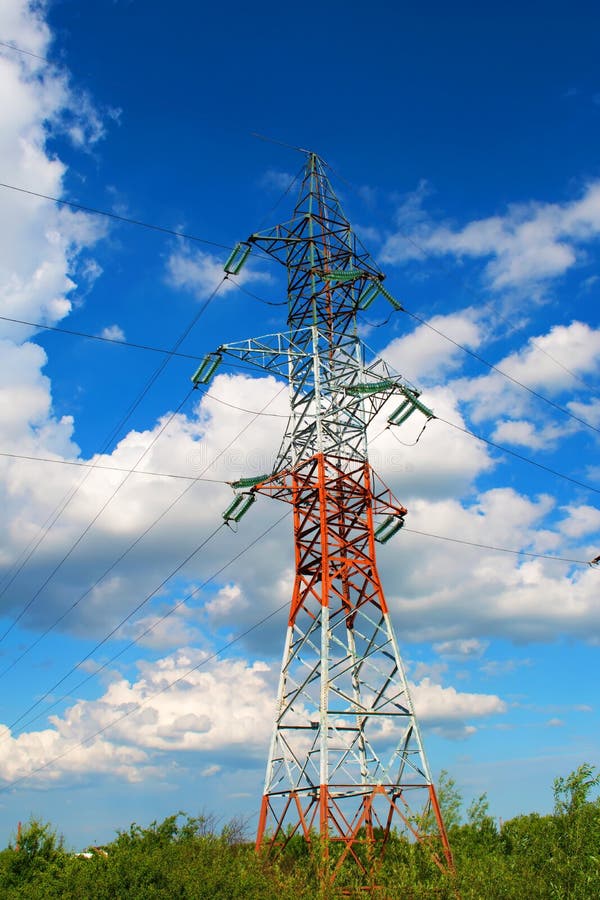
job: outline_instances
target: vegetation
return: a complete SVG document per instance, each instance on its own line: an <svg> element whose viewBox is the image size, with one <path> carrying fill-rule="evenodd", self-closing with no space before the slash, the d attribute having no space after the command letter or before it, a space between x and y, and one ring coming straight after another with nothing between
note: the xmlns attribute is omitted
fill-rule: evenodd
<svg viewBox="0 0 600 900"><path fill-rule="evenodd" d="M144 828L134 824L110 844L85 856L69 853L51 826L31 819L20 835L18 845L0 851L0 896L9 900L24 898L28 900L168 900L313 900L318 897L334 900L342 896L341 886L327 890L320 888L315 868L303 842L293 838L285 855L274 863L259 859L244 837L242 825L234 822L219 830L213 820L203 816L192 818L179 814ZM445 900L580 900L600 897L600 799L594 798L600 777L587 763L565 777L554 780L555 813L543 817L535 813L517 817L498 826L490 814L485 794L472 802L462 822L462 800L453 780L443 773L439 793L458 872L455 877L442 876L432 861L430 849L415 845L396 834L390 843L372 896L383 900L430 898ZM351 890L352 882L349 874L344 885Z"/></svg>

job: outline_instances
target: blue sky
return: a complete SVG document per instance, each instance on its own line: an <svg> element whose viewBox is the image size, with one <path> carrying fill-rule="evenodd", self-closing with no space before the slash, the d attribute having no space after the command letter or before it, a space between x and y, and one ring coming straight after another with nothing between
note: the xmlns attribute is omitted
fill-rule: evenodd
<svg viewBox="0 0 600 900"><path fill-rule="evenodd" d="M0 182L228 245L288 216L294 193L281 197L304 162L301 153L252 137L253 131L321 153L350 220L387 275L387 286L413 316L374 305L361 323L366 341L415 384L438 415L414 447L417 425L371 437L372 463L409 510L406 530L380 551L379 563L434 772L448 769L468 800L486 790L497 817L551 808L551 781L585 761L600 765L596 676L599 637L598 570L584 564L600 552L599 380L600 74L596 43L598 15L589 4L505 6L496 12L474 4L368 4L328 3L302 14L280 4L210 6L180 2L6 2L0 12L0 40L29 53L0 46ZM0 320L0 452L2 508L0 566L0 645L0 841L31 813L53 820L74 847L110 839L115 829L183 810L247 816L253 828L262 785L285 618L280 612L216 657L215 651L286 603L291 583L291 533L286 519L236 561L235 557L285 512L266 500L256 504L237 535L222 530L155 594L156 589L214 529L231 494L224 481L261 471L278 446L287 406L280 382L224 369L205 396L187 397L194 360L174 357L114 435L164 356ZM1 187L0 315L161 348L171 348L215 287L226 251L69 208ZM234 286L218 292L178 350L199 357L225 341L285 329L283 307L266 305L286 297L280 271L255 258ZM207 478L178 499L189 480L133 474L114 495L124 473L66 466L60 460ZM417 532L518 551L514 554L434 538ZM460 428L479 434L514 455L480 442ZM72 492L72 498L47 534L47 524Z"/></svg>

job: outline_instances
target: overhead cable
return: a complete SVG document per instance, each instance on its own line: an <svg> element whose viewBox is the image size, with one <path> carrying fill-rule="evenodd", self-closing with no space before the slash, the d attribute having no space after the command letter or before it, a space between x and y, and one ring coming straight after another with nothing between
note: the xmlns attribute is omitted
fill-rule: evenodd
<svg viewBox="0 0 600 900"><path fill-rule="evenodd" d="M45 194L6 183L0 182L0 186L13 191L43 199L84 212L108 218L114 220L134 225L194 242L227 250L233 249L231 246L196 236L192 234L124 216L107 210L103 210Z"/></svg>
<svg viewBox="0 0 600 900"><path fill-rule="evenodd" d="M430 420L432 422L436 420L445 424L497 449L522 461L564 480L595 493L600 493L600 489L588 483L576 479L564 473L543 464L531 458L517 452L505 446L493 441L466 428L434 414ZM388 424L370 439L370 443L374 443L384 433L389 431L396 441L403 446L407 446L397 436L390 425Z"/></svg>
<svg viewBox="0 0 600 900"><path fill-rule="evenodd" d="M163 694L201 668L218 657L228 649L259 628L290 605L287 600L273 611L265 616L224 644L218 649L182 674L131 707L124 713L82 740L28 773L3 785L0 791L5 791L44 770L77 749L87 744L134 713L157 697ZM252 546L251 544L237 555L234 559L238 558ZM288 513L287 513L270 528L275 527ZM263 538L263 534L252 543L256 543ZM218 571L224 571L225 566Z"/></svg>
<svg viewBox="0 0 600 900"><path fill-rule="evenodd" d="M152 440L139 457L133 469L127 470L125 476L105 501L100 508L52 570L32 596L25 604L6 630L0 636L0 643L6 638L30 608L48 584L62 567L94 525L135 471L135 467L141 462L183 407L193 392L193 388L187 392L177 408L167 419ZM31 645L0 672L0 679L9 671L50 631L63 619L63 615L51 626Z"/></svg>
<svg viewBox="0 0 600 900"><path fill-rule="evenodd" d="M101 456L111 445L169 363L173 355L193 329L195 325L214 299L220 289L228 278L226 273L223 278L216 286L194 314L189 322L180 334L169 352L156 368L124 414L110 433L100 449ZM12 568L4 577L4 584L0 592L0 599L23 570L53 527L76 496L91 474L91 469L85 473L79 484L66 493L42 526L40 534L30 542Z"/></svg>
<svg viewBox="0 0 600 900"><path fill-rule="evenodd" d="M197 478L186 486L168 505L94 582L85 592L81 595L50 625L7 666L0 673L0 679L11 670L52 631L90 594L143 539L186 495L200 478ZM116 494L125 483L134 470L130 470L121 483L113 493L87 528L46 580L42 586L21 612L3 637L13 628L56 572L62 565ZM201 472L200 476L210 469L223 455L248 429L256 420L261 413L257 413L213 458ZM174 412L156 437L157 440L176 414ZM284 385L280 391L265 404L265 408L279 396L285 389ZM142 457L146 454L155 441L143 452Z"/></svg>
<svg viewBox="0 0 600 900"><path fill-rule="evenodd" d="M69 690L69 692L56 699L41 712L21 726L21 731L54 708L94 678L167 620L173 614L213 581L235 562L262 540L282 522L290 514L287 510L284 514L211 575L193 589L148 626L120 650ZM160 589L161 585L150 594L81 659L25 711L7 727L11 730L48 697L86 662L138 612ZM204 547L224 525L223 522L202 544L198 549ZM178 571L180 567L166 578L164 584Z"/></svg>
<svg viewBox="0 0 600 900"><path fill-rule="evenodd" d="M14 318L0 315L0 320L16 324L37 328L42 330L60 333L68 335L131 348L155 352L175 357L183 358L195 361L203 358L197 355L180 353L164 348L159 348L154 346L136 343L118 338L112 338L102 335L93 334L51 325Z"/></svg>
<svg viewBox="0 0 600 900"><path fill-rule="evenodd" d="M536 398L547 404L573 420L600 434L600 429L587 420L583 419L564 407L530 387L526 385L511 375L494 364L489 362L479 354L456 341L424 319L418 315L404 308L403 310L408 315L452 344L462 351L483 364L491 370L499 374Z"/></svg>

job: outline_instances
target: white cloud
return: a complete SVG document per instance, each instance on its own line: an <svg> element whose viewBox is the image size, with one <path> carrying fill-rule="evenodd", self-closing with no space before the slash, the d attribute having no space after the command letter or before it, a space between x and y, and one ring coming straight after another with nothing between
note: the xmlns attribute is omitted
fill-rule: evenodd
<svg viewBox="0 0 600 900"><path fill-rule="evenodd" d="M473 638L467 638L463 639L434 643L433 648L438 655L451 659L464 660L473 658L478 659L482 657L489 645L489 641L483 641Z"/></svg>
<svg viewBox="0 0 600 900"><path fill-rule="evenodd" d="M579 505L566 506L562 508L567 514L567 517L559 523L559 527L562 532L572 538L578 538L582 536L600 531L600 511L598 508L583 504Z"/></svg>
<svg viewBox="0 0 600 900"><path fill-rule="evenodd" d="M542 428L536 428L532 422L525 420L504 420L499 422L491 436L492 440L504 444L527 447L531 449L547 449L555 446L558 441L565 436L566 428L553 425L548 425Z"/></svg>
<svg viewBox="0 0 600 900"><path fill-rule="evenodd" d="M447 336L457 343L472 349L479 347L483 338L481 325L477 321L477 313L472 309L465 309L460 312L442 316L435 316L428 320L428 325L420 325L412 332L405 336L393 340L382 352L382 356L410 381L418 383L435 379L460 367L464 360L464 351L446 339L443 335Z"/></svg>
<svg viewBox="0 0 600 900"><path fill-rule="evenodd" d="M431 421L419 438L425 419L421 414L415 414L403 425L382 432L388 416L399 402L391 399L372 427L371 432L374 436L370 448L371 464L391 487L395 489L402 501L417 497L461 496L473 483L477 476L494 468L495 464L483 445L473 440L469 435L436 421ZM458 400L453 389L436 387L426 391L420 399L440 417L460 425L466 424L458 408Z"/></svg>
<svg viewBox="0 0 600 900"><path fill-rule="evenodd" d="M498 368L529 387L539 388L543 387L555 392L568 388L572 390L575 385L572 375L556 364L555 359L579 375L594 374L600 370L600 328L596 329L584 322L574 320L568 325L555 325L545 334L538 335L529 339L525 348L506 357L498 363Z"/></svg>
<svg viewBox="0 0 600 900"><path fill-rule="evenodd" d="M473 221L459 228L447 223L438 225L430 221L424 221L412 211L413 227L408 240L402 232L389 236L380 255L384 263L398 264L427 255L452 255L459 259L467 257L488 259L484 273L491 288L498 291L542 283L562 275L584 258L584 245L596 240L600 234L600 181L590 181L576 199L562 203L534 202L510 205L505 213ZM419 210L422 197L417 197L415 201Z"/></svg>
<svg viewBox="0 0 600 900"><path fill-rule="evenodd" d="M77 775L88 779L99 773L131 781L141 780L150 773L160 773L165 764L161 754L194 753L207 760L200 773L206 778L221 771L221 765L213 762L216 753L233 761L262 763L267 749L274 713L277 671L259 660L253 663L240 659L212 660L208 651L185 649L151 663L139 661L136 681L114 676L98 700L78 700L60 716L50 716L51 727L14 736L5 729L0 733L0 778L11 781L61 757L32 776L31 782L40 785ZM471 720L506 712L506 704L496 695L463 693L436 683L428 676L412 686L416 709L420 719L438 730L447 728L453 736L472 734Z"/></svg>
<svg viewBox="0 0 600 900"><path fill-rule="evenodd" d="M260 180L260 185L275 191L284 192L292 189L290 186L294 180L294 176L290 172L273 169L268 169L264 174ZM297 184L301 184L300 180Z"/></svg>
<svg viewBox="0 0 600 900"><path fill-rule="evenodd" d="M525 386L552 399L567 391L573 392L575 380L568 370L555 363L556 359L578 376L593 375L598 372L600 356L600 330L576 320L566 326L556 325L546 333L530 338L525 346L496 362L497 368ZM451 386L463 402L469 404L470 416L476 422L508 416L511 421L500 425L500 433L518 442L534 447L545 447L563 435L586 427L559 413L554 414L554 422L537 431L531 423L529 428L519 423L524 419L545 418L552 412L550 406L510 381L496 370L478 377L456 379ZM594 425L595 407L569 401L566 405L573 414Z"/></svg>
<svg viewBox="0 0 600 900"><path fill-rule="evenodd" d="M593 399L588 402L572 401L567 403L568 409L574 414L595 426L600 428L600 400Z"/></svg>
<svg viewBox="0 0 600 900"><path fill-rule="evenodd" d="M123 341L125 340L125 334L122 328L118 324L113 324L102 329L100 336L107 339Z"/></svg>
<svg viewBox="0 0 600 900"><path fill-rule="evenodd" d="M33 628L54 620L67 595L74 602L96 578L173 503L173 508L122 563L90 593L61 626L80 634L104 632L142 599L186 555L221 523L221 514L232 498L231 489L224 483L201 481L197 484L156 476L131 475L95 524L90 536L48 585L41 599L32 605L23 623ZM190 416L176 415L138 467L143 470L231 480L269 470L284 428L287 389L272 378L250 379L245 376L218 375L210 389L213 395L201 396ZM27 369L29 381L22 378L6 352L5 391L20 402L2 404L3 447L45 456L50 450L60 458L78 458L78 450L72 442L73 419L53 421L47 380L38 374L46 354L30 342L9 352L32 357ZM4 533L2 562L7 572L56 506L81 480L81 470L64 466L43 468L52 478L40 478L39 463L4 459L0 461L0 491L4 504ZM51 558L62 557L121 483L125 475L100 469L91 470L38 552L3 600L7 615L18 611L35 591ZM110 454L91 458L101 466L134 467L167 420L167 415L146 431L130 431ZM236 539L226 530L184 570L186 578L202 580L232 557ZM232 609L252 615L245 597L246 583L241 594L239 586L217 586L218 594L201 592L206 614L214 624L227 619ZM164 647L198 638L195 624L184 617L184 606L149 641ZM251 520L255 535L280 513L277 505L265 500L255 506ZM267 559L244 568L252 588L264 580L266 592L275 588L266 575ZM262 408L271 397L272 418L262 418L234 407ZM147 623L162 613L160 594L143 615ZM277 536L277 558L286 566L289 554ZM140 634L142 623L128 625L127 635Z"/></svg>
<svg viewBox="0 0 600 900"><path fill-rule="evenodd" d="M127 622L119 631L119 637L129 640L134 639L139 646L163 650L168 650L177 647L201 646L204 642L203 634L195 621L198 617L197 612L192 609L182 598L167 604L162 604L152 614L139 616L132 621Z"/></svg>
<svg viewBox="0 0 600 900"><path fill-rule="evenodd" d="M410 666L410 672L414 682L418 682L425 678L439 682L448 669L448 664L443 662L436 662L430 663L422 661L418 661Z"/></svg>
<svg viewBox="0 0 600 900"><path fill-rule="evenodd" d="M186 290L192 293L199 299L207 298L220 284L219 293L225 294L235 289L236 284L244 284L254 282L270 282L270 274L253 269L251 257L237 276L231 276L223 283L224 273L223 267L224 259L207 252L199 250L179 249L171 254L167 261L167 281L173 287Z"/></svg>
<svg viewBox="0 0 600 900"><path fill-rule="evenodd" d="M106 230L106 225L91 216L64 208L60 209L47 201L3 188L0 193L1 220L0 231L0 302L6 315L54 324L69 312L75 284L74 273L77 258L83 249L91 247ZM57 67L51 67L31 57L0 47L0 155L3 161L3 180L10 184L58 197L62 196L65 165L45 148L49 135L62 131L65 117L90 138L91 119L98 123L99 115L88 99L82 109L81 93L70 90L68 76ZM0 11L0 30L5 40L42 56L47 52L50 40L49 31L42 18L43 8L23 0L7 0ZM14 335L3 326L3 333L10 337Z"/></svg>
<svg viewBox="0 0 600 900"><path fill-rule="evenodd" d="M507 705L499 696L476 693L459 692L452 686L444 687L427 677L411 688L416 714L420 720L449 737L466 737L474 733L476 727L472 725L471 720L507 712Z"/></svg>
<svg viewBox="0 0 600 900"><path fill-rule="evenodd" d="M218 590L215 596L209 600L204 606L204 611L211 621L212 625L224 625L235 621L241 610L248 608L248 600L243 595L239 586L235 584L227 584Z"/></svg>
<svg viewBox="0 0 600 900"><path fill-rule="evenodd" d="M496 677L511 673L522 667L528 667L532 665L532 659L524 659L489 660L480 666L480 670L487 676Z"/></svg>
<svg viewBox="0 0 600 900"><path fill-rule="evenodd" d="M260 662L252 664L241 661L211 661L209 665L202 666L209 654L198 650L186 650L153 663L139 662L138 680L131 683L123 678L113 679L99 700L79 700L60 716L50 716L51 727L13 737L5 730L0 734L0 778L9 781L26 775L57 757L56 762L32 776L32 783L42 784L75 774L89 778L98 772L135 782L165 766L158 752L198 752L210 755L225 748L246 758L253 755L262 759L267 745L273 711L274 688L269 668ZM204 772L212 775L220 768L213 764Z"/></svg>

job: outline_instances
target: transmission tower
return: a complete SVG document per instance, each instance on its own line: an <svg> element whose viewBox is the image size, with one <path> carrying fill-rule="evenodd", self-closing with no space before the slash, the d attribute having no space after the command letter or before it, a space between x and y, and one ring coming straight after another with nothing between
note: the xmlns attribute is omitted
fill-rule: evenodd
<svg viewBox="0 0 600 900"><path fill-rule="evenodd" d="M237 275L254 246L286 267L288 288L288 331L223 345L203 360L192 381L207 384L224 357L255 366L289 381L290 416L272 473L234 481L235 497L223 516L228 523L238 522L260 493L290 503L293 515L295 574L256 844L276 854L297 834L318 851L324 877L333 882L346 864L355 867L366 888L372 884L378 863L393 830L426 844L441 870L452 870L451 854L398 647L376 565L375 543L385 543L402 527L407 512L369 466L366 434L369 423L393 395L399 403L387 422L399 426L416 411L429 418L433 413L419 400L419 392L368 350L358 334L357 314L382 294L397 310L402 308L383 286L384 276L355 236L326 175L324 161L309 152L293 218L238 244L225 265L226 273Z"/></svg>

